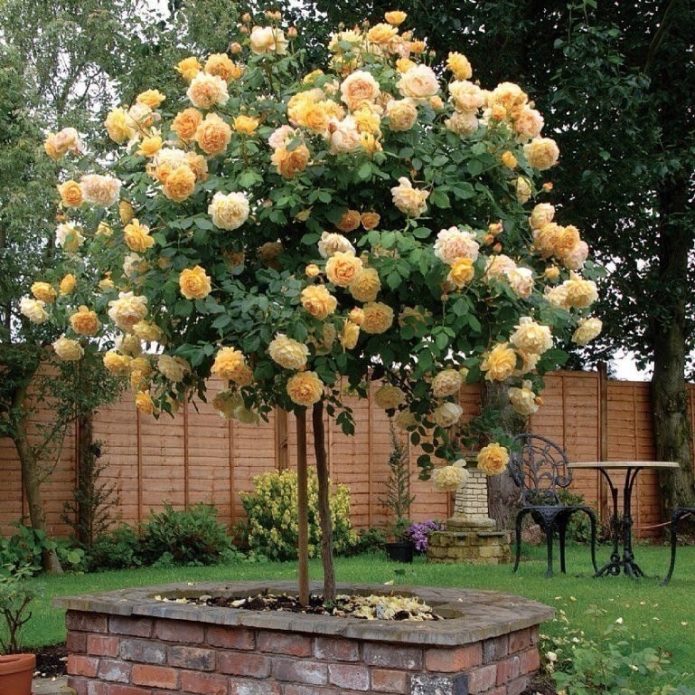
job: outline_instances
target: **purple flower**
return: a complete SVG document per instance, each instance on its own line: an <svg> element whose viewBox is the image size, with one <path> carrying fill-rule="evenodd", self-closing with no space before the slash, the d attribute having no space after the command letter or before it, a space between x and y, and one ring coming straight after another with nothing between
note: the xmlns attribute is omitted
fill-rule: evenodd
<svg viewBox="0 0 695 695"><path fill-rule="evenodd" d="M421 522L412 523L405 535L413 542L417 552L424 553L427 551L428 547L429 534L435 531L442 530L443 526L439 521L432 520Z"/></svg>

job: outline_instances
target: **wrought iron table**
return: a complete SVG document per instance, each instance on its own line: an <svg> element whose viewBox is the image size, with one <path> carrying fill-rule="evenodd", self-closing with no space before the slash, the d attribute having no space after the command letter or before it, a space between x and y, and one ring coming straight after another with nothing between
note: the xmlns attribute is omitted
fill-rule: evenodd
<svg viewBox="0 0 695 695"><path fill-rule="evenodd" d="M607 481L612 496L613 506L613 512L611 520L611 532L613 547L610 559L604 566L599 569L595 576L618 575L623 571L627 576L638 577L646 576L635 560L632 545L632 533L631 498L635 480L642 469L653 469L678 468L679 464L675 462L661 461L603 461L601 462L572 462L567 465L572 469L597 469ZM609 474L611 470L626 470L623 492L623 514L621 519L619 514L618 503L618 488L613 482ZM620 547L622 543L622 554Z"/></svg>

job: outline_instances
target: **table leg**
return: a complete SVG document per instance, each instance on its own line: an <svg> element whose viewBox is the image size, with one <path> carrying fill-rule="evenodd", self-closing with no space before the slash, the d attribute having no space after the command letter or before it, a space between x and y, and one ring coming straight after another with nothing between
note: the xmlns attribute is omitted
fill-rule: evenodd
<svg viewBox="0 0 695 695"><path fill-rule="evenodd" d="M606 480L610 490L613 502L613 510L610 524L613 547L609 562L600 568L595 576L598 577L610 574L615 576L620 574L621 568L621 559L619 551L619 547L621 532L619 515L618 510L618 490L608 474L603 468L598 471L603 475Z"/></svg>
<svg viewBox="0 0 695 695"><path fill-rule="evenodd" d="M627 468L624 489L624 510L622 524L623 546L623 555L622 562L625 573L633 577L644 577L644 573L634 559L634 555L632 547L632 526L633 522L631 514L631 500L634 484L640 469Z"/></svg>

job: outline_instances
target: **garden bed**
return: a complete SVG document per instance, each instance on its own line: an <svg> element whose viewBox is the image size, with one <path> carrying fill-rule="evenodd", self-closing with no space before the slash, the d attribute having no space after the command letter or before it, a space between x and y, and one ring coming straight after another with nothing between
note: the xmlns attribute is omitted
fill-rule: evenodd
<svg viewBox="0 0 695 695"><path fill-rule="evenodd" d="M444 619L433 621L390 621L242 609L197 604L202 595L223 598L289 593L294 585L288 582L241 582L224 584L205 583L134 589L57 600L67 611L70 686L80 695L98 691L110 695L127 685L129 695L178 692L226 695L331 695L365 692L411 695L457 695L483 693L491 695L519 695L539 668L538 625L552 617L553 611L542 604L519 597L488 591L418 588L409 590L398 589L398 594L419 597ZM384 586L341 586L338 592L351 595L384 594Z"/></svg>

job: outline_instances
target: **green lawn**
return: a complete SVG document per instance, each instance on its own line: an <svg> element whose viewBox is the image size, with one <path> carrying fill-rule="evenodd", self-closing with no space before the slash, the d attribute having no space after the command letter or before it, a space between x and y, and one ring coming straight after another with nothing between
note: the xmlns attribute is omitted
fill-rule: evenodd
<svg viewBox="0 0 695 695"><path fill-rule="evenodd" d="M337 559L338 581L380 583L393 582L397 585L433 585L492 589L527 596L565 611L571 625L584 629L588 637L596 636L620 617L643 646L659 647L671 652L673 665L681 671L692 671L695 646L695 547L680 548L675 574L669 587L660 587L657 575L664 576L668 561L668 549L663 546L639 546L635 553L644 571L652 577L634 581L625 576L593 579L587 549L583 547L568 547L568 576L557 575L551 579L544 578L544 548L529 548L529 560L523 563L515 576L510 566L478 567L463 565L432 565L419 558L412 566L391 563L379 556L363 556ZM44 596L34 604L33 616L24 633L24 644L34 647L62 642L65 636L63 611L50 605L53 597L180 581L264 579L294 579L296 575L294 563L241 564L226 566L165 569L145 569L38 578L33 581L44 589ZM550 634L559 632L560 625L550 621L541 630ZM314 561L311 566L312 578L320 578L320 562ZM600 563L609 553L605 547L599 553Z"/></svg>

